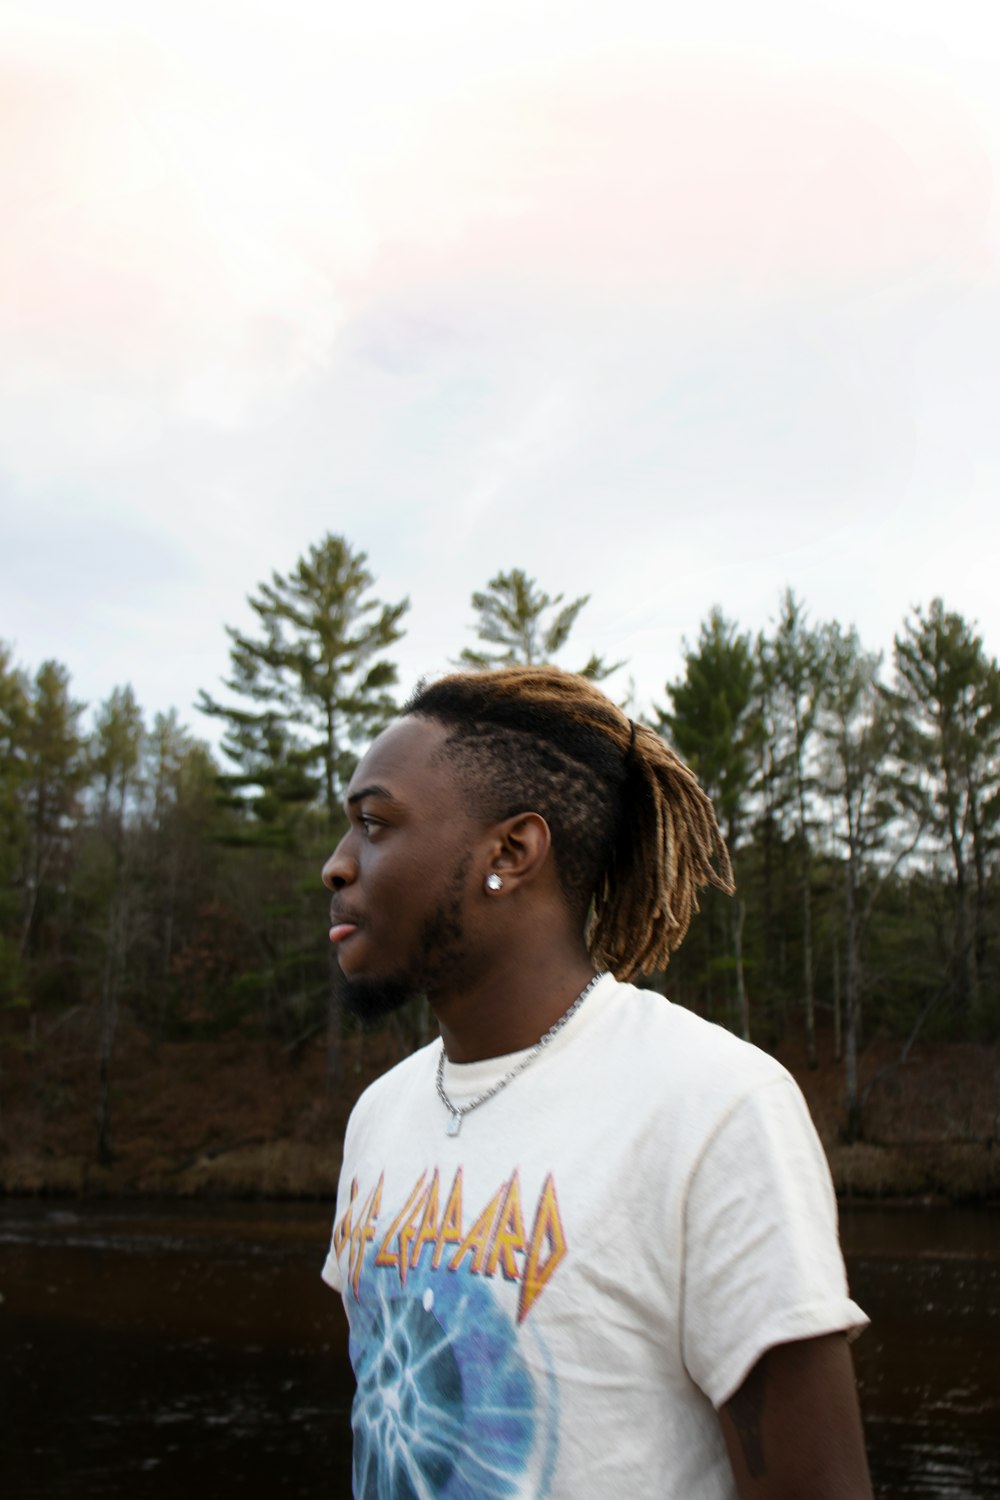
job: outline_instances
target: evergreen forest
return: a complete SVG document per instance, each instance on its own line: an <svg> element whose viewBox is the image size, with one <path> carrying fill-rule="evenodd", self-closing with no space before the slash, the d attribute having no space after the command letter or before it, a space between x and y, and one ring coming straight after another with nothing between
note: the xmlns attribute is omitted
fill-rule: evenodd
<svg viewBox="0 0 1000 1500"><path fill-rule="evenodd" d="M75 699L70 665L51 660L27 667L0 643L0 1133L8 1066L70 1044L91 1059L95 1159L111 1161L115 1142L115 1086L123 1036L140 1035L153 1047L246 1036L271 1040L291 1064L302 1048L322 1046L327 1091L342 1092L349 1024L340 1014L319 869L343 829L342 798L359 753L398 706L393 648L405 632L408 601L382 602L366 557L341 536L327 535L249 595L254 630L229 629L230 670L224 684L204 686L197 710L222 731L217 752L175 711L149 718L127 684L94 706ZM1000 1035L1000 669L972 622L938 598L919 605L901 622L888 660L871 651L848 623L815 620L791 590L775 602L771 624L755 637L716 607L684 649L682 671L644 716L690 763L713 799L734 861L738 890L733 899L712 891L669 973L649 980L673 999L773 1050L795 1031L813 1067L820 1038L839 1063L845 1139L864 1138L866 1096L860 1060L877 1037L903 1062L916 1042L994 1043ZM573 635L588 599L550 595L519 568L499 573L470 598L475 645L455 644L455 664L473 670L504 662L553 661L600 681L624 664L576 651ZM401 1053L432 1036L432 1017L419 1006L386 1022L392 1048Z"/></svg>

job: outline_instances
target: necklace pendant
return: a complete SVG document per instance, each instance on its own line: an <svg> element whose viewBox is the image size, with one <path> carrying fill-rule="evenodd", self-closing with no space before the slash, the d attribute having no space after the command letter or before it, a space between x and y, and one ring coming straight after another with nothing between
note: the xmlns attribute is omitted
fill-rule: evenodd
<svg viewBox="0 0 1000 1500"><path fill-rule="evenodd" d="M457 1137L461 1129L462 1117L458 1112L452 1112L447 1124L446 1132L449 1137Z"/></svg>

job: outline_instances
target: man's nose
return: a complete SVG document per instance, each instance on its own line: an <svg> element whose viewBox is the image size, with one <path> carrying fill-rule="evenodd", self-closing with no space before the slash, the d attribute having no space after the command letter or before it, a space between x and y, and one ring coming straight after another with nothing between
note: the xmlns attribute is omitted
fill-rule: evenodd
<svg viewBox="0 0 1000 1500"><path fill-rule="evenodd" d="M356 877L356 863L347 852L345 847L348 840L344 837L324 864L322 872L322 881L329 890L335 891L352 882Z"/></svg>

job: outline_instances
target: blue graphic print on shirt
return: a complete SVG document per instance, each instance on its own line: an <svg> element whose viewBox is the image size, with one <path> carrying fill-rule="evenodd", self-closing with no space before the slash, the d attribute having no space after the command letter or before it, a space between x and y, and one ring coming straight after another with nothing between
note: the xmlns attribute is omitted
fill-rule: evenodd
<svg viewBox="0 0 1000 1500"><path fill-rule="evenodd" d="M386 1231L381 1213L382 1179L362 1203L354 1182L350 1204L334 1235L338 1254L350 1246L350 1351L357 1382L352 1418L354 1433L354 1493L357 1500L502 1500L524 1495L541 1500L549 1493L558 1444L557 1386L543 1339L524 1320L566 1251L552 1178L544 1184L530 1237L525 1233L516 1172L468 1226L462 1211L460 1170L443 1214L439 1212L438 1173L422 1178ZM522 1282L515 1297L510 1296L510 1282Z"/></svg>

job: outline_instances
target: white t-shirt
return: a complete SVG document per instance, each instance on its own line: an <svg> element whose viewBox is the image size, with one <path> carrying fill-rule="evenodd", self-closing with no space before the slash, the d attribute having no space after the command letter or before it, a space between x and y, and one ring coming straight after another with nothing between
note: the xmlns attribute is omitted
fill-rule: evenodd
<svg viewBox="0 0 1000 1500"><path fill-rule="evenodd" d="M655 1500L712 1500L736 1495L715 1410L733 1394L762 1353L775 1344L863 1326L867 1319L848 1296L828 1167L803 1100L791 1077L772 1058L654 993L619 984L609 974L526 1071L465 1119L454 1138L435 1086L439 1041L413 1055L373 1084L358 1102L348 1126L332 1244L322 1275L345 1298L357 1389L353 1410L356 1500ZM475 1098L512 1067L516 1057L445 1068L445 1089L457 1104Z"/></svg>

